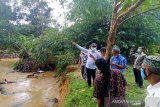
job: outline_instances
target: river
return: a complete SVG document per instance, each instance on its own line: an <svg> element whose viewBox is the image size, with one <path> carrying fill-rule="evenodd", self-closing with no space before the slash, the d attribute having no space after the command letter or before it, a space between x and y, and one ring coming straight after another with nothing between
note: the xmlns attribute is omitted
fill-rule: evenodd
<svg viewBox="0 0 160 107"><path fill-rule="evenodd" d="M33 73L22 73L13 71L11 67L10 66L17 61L19 60L17 59L1 59L0 62L0 81L4 81L6 79L8 82L11 81L16 83L10 83L2 84L1 87L2 87L4 91L0 94L0 107L55 107L58 101L59 97L59 83L57 79L53 77L54 73L55 72L49 72L38 74L36 74L35 78L27 78L28 74L29 75Z"/></svg>

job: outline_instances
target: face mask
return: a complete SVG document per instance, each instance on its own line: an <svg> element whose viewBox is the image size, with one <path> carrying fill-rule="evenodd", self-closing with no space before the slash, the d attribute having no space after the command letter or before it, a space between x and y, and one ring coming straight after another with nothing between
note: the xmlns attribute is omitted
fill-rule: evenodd
<svg viewBox="0 0 160 107"><path fill-rule="evenodd" d="M138 49L137 52L140 53L142 52L141 49Z"/></svg>
<svg viewBox="0 0 160 107"><path fill-rule="evenodd" d="M143 68L141 68L141 76L143 80L150 76L152 73L151 73L148 75L145 74L145 69Z"/></svg>
<svg viewBox="0 0 160 107"><path fill-rule="evenodd" d="M145 73L145 69L143 68L141 68L141 76L143 80L147 78L145 77L147 77Z"/></svg>
<svg viewBox="0 0 160 107"><path fill-rule="evenodd" d="M92 52L93 51L94 51L98 50L94 47L91 47Z"/></svg>

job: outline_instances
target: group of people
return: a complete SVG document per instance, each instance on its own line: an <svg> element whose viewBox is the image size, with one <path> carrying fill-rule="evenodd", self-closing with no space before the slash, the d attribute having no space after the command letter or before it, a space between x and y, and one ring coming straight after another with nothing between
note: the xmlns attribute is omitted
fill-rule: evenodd
<svg viewBox="0 0 160 107"><path fill-rule="evenodd" d="M116 98L123 99L124 101L125 97L126 87L127 83L124 76L124 71L127 65L127 61L125 57L123 57L120 53L120 49L116 47L112 49L112 55L108 61L105 60L105 54L106 50L103 46L98 52L97 48L97 44L96 43L92 43L89 47L89 49L86 49L80 46L77 43L73 42L71 43L81 51L80 60L81 58L81 64L82 78L87 81L89 88L92 85L91 78L93 79L94 92L93 93L94 97L96 97L98 107L103 107L107 105L111 106L112 107L126 107L129 105L126 103L117 104L112 104L107 102L107 98ZM151 84L147 89L148 90L148 94L145 101L147 101L147 97L160 97L160 57L156 56L146 56L146 54L144 54L144 50L143 47L139 47L137 51L137 54L134 54L135 58L134 67L133 69L135 77L135 81L137 85L140 89L143 85L143 79L147 79ZM148 105L152 103L147 103L145 104L149 107L153 107ZM98 69L99 73L96 73L96 69ZM156 107L160 107L159 102L156 103L159 104L159 106L154 106ZM159 100L159 99L155 101L158 101Z"/></svg>

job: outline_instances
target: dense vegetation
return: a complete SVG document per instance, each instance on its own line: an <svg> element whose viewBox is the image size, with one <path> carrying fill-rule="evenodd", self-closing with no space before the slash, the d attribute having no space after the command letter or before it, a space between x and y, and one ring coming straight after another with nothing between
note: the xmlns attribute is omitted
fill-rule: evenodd
<svg viewBox="0 0 160 107"><path fill-rule="evenodd" d="M87 48L91 42L95 42L99 44L99 48L106 45L106 41L108 34L110 26L112 11L112 0L87 0L73 0L72 2L68 2L68 9L69 11L66 15L66 26L61 27L56 21L51 18L52 7L49 7L48 3L42 0L21 0L22 2L20 3L15 0L14 1L11 6L8 0L0 0L0 50L4 51L7 53L15 53L22 54L25 52L31 54L32 58L36 60L39 64L45 64L51 56L57 66L58 71L62 72L68 64L72 64L78 61L78 52L75 48L71 46L70 41L73 40L79 44ZM156 54L160 53L160 13L157 8L152 10L141 15L134 17L120 25L117 30L116 39L115 45L118 45L121 49L123 54L127 57L129 52L130 48L135 48L139 46L144 46L148 50L146 54ZM142 4L141 9L138 9L134 12L129 14L129 16L135 15L139 11L144 11L152 6L149 5L147 8L147 1L148 1L148 4L159 5L158 3L153 1L146 0L144 4ZM66 5L67 1L65 0L59 0L62 6ZM74 23L70 26L67 26L67 22L70 23ZM130 5L128 1L124 6ZM132 46L135 45L135 47Z"/></svg>

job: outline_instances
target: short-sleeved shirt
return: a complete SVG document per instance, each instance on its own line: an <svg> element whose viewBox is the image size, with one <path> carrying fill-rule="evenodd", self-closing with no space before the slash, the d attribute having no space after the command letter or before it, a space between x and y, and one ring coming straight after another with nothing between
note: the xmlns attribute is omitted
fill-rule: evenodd
<svg viewBox="0 0 160 107"><path fill-rule="evenodd" d="M111 75L109 83L110 97L125 97L125 88L126 84L127 84L123 74L122 75L118 69L114 69L110 71L111 73ZM95 97L99 99L103 99L104 97L108 97L109 93L104 91L106 91L105 84L104 86L105 82L104 78L102 74L97 74L94 82L94 91L93 93L94 97Z"/></svg>
<svg viewBox="0 0 160 107"><path fill-rule="evenodd" d="M117 57L112 56L111 58L111 62L115 63L116 64L120 65L126 68L127 64L127 62L126 58L121 55L120 55ZM124 69L120 69L116 66L112 65L111 64L111 69L119 69L121 73L124 74Z"/></svg>

